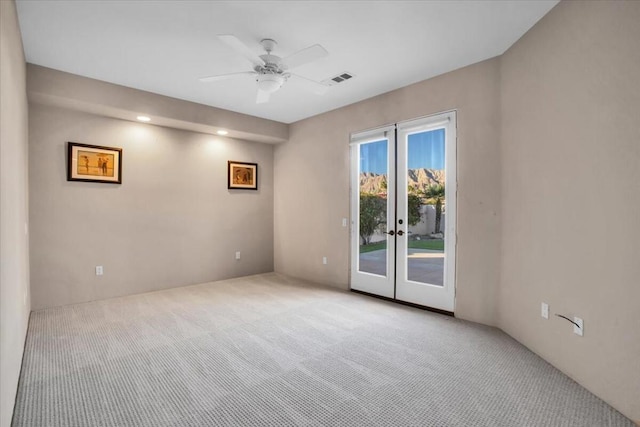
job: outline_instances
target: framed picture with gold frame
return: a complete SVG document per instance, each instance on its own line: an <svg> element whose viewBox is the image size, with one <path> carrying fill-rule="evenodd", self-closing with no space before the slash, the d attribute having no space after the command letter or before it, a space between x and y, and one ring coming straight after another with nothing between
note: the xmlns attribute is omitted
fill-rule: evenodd
<svg viewBox="0 0 640 427"><path fill-rule="evenodd" d="M72 142L68 143L67 181L77 181L122 184L122 149L118 148L92 145L83 144Z"/></svg>
<svg viewBox="0 0 640 427"><path fill-rule="evenodd" d="M228 161L228 189L233 189L258 190L258 163L252 163L233 161Z"/></svg>

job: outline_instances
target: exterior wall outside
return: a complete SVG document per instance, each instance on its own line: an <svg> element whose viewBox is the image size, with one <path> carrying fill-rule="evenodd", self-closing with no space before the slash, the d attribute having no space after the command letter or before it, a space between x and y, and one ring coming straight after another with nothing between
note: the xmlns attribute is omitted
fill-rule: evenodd
<svg viewBox="0 0 640 427"><path fill-rule="evenodd" d="M408 227L409 234L413 236L420 236L429 235L435 232L435 206L431 205L424 205L420 206L421 214L420 222L415 225ZM385 240L387 236L377 231L371 238L372 243ZM440 228L441 232L445 229L446 221L446 215L444 211L441 215Z"/></svg>

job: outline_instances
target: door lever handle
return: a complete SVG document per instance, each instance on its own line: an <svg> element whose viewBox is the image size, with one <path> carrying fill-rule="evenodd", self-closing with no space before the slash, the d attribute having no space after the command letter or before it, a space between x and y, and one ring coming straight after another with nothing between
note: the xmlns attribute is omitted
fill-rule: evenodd
<svg viewBox="0 0 640 427"><path fill-rule="evenodd" d="M394 230L392 230L388 232L386 232L384 233L392 236L395 234Z"/></svg>
<svg viewBox="0 0 640 427"><path fill-rule="evenodd" d="M401 230L400 229L397 233L398 236L403 236L404 234L405 233Z"/></svg>

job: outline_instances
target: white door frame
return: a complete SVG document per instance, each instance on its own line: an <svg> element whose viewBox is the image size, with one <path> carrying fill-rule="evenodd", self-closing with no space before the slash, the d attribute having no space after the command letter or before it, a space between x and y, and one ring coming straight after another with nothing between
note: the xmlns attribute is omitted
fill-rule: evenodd
<svg viewBox="0 0 640 427"><path fill-rule="evenodd" d="M351 136L350 149L351 153L351 261L350 287L352 289L394 299L395 293L395 239L390 235L386 235L387 239L386 276L378 275L360 271L359 266L360 259L359 254L360 239L359 232L359 193L360 147L364 144L387 139L388 144L387 159L387 219L386 230L394 230L395 224L395 125L393 125L358 133Z"/></svg>
<svg viewBox="0 0 640 427"><path fill-rule="evenodd" d="M405 234L397 237L396 250L396 299L453 313L455 305L455 298L456 212L457 191L456 170L456 111L451 111L423 118L398 123L397 146L397 171L406 171L408 165L407 140L409 135L441 129L445 129L445 183L446 217L444 233L445 248L444 259L444 281L442 286L412 281L408 279L407 242L408 236L407 211L407 177L406 172L400 172L397 177L398 194L396 195L398 219L404 219L403 224L396 224L396 230L403 230Z"/></svg>
<svg viewBox="0 0 640 427"><path fill-rule="evenodd" d="M456 265L457 239L456 229L457 221L457 161L456 110L434 115L362 132L352 134L350 143L351 165L351 198L350 202L351 218L350 285L351 289L453 313L455 306ZM402 225L397 223L396 206L406 206L406 196L407 180L406 174L396 177L396 165L400 171L407 166L406 144L400 142L409 134L423 131L445 128L445 175L446 207L444 281L443 287L410 281L406 279L406 262L407 254L406 243L408 226L405 217ZM360 144L388 139L388 199L387 230L404 231L404 236L387 236L387 276L382 276L359 271L359 192ZM398 143L396 144L396 126L398 135ZM407 213L398 211L399 216ZM396 189L404 190L396 194Z"/></svg>

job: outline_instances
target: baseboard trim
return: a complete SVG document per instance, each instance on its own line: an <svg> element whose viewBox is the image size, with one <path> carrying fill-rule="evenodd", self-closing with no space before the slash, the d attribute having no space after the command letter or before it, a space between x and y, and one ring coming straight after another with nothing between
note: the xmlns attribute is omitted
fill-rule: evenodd
<svg viewBox="0 0 640 427"><path fill-rule="evenodd" d="M13 409L11 417L11 424L9 425L14 425L16 409L16 406L18 402L18 394L22 386L24 362L26 355L26 346L29 333L31 317L34 311L30 310L28 319L26 331L24 339L23 347L23 351L21 360L20 369L16 390L14 401Z"/></svg>
<svg viewBox="0 0 640 427"><path fill-rule="evenodd" d="M356 293L396 303L436 313L446 315L451 317L455 317L454 312L443 310L409 302L399 300L392 298L381 296L358 290L350 289L350 291Z"/></svg>

